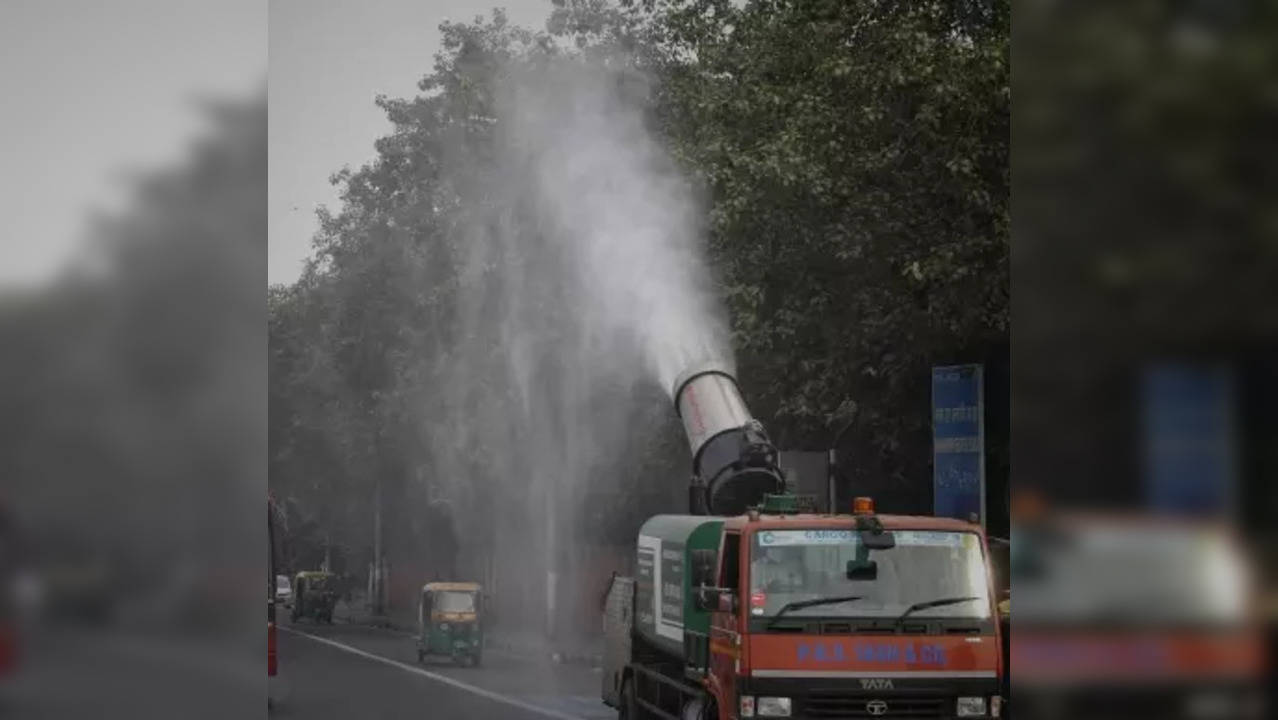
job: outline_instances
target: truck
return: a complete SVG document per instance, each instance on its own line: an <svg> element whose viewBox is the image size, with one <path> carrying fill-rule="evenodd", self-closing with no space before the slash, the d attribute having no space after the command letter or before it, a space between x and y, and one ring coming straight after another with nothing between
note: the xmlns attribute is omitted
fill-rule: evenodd
<svg viewBox="0 0 1278 720"><path fill-rule="evenodd" d="M1011 561L1012 579L1018 593L1016 638L1010 645L1011 662L1015 663L1018 709L1032 716L1107 718L1272 718L1268 676L1271 664L1264 636L1266 618L1257 603L1257 569L1246 542L1229 524L1217 519L1160 515L1124 510L1053 508L1012 515L1017 540Z"/></svg>
<svg viewBox="0 0 1278 720"><path fill-rule="evenodd" d="M878 514L872 498L857 497L845 513L817 513L814 500L790 493L762 425L749 415L733 375L719 362L692 368L677 380L672 394L694 455L688 514L654 515L637 533L634 577L615 577L605 600L602 699L624 719L723 720L760 717L816 718L909 717L913 718L1000 717L1001 710L1002 641L985 535L979 525L959 519Z"/></svg>

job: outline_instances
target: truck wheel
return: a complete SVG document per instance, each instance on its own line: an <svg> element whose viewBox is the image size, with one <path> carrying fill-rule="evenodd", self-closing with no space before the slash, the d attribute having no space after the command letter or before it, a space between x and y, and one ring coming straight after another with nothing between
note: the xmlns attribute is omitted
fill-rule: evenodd
<svg viewBox="0 0 1278 720"><path fill-rule="evenodd" d="M417 653L417 659L418 663L424 662L425 656L424 652L418 648Z"/></svg>
<svg viewBox="0 0 1278 720"><path fill-rule="evenodd" d="M618 710L618 720L638 720L639 718L637 702L635 702L633 678L628 677L623 680L620 696L620 700Z"/></svg>

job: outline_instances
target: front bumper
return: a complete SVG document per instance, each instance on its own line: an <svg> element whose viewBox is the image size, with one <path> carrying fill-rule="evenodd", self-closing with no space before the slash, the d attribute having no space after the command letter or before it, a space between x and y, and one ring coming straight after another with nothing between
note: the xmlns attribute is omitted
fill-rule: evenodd
<svg viewBox="0 0 1278 720"><path fill-rule="evenodd" d="M738 678L739 695L786 697L791 698L792 718L798 720L829 720L851 718L876 720L927 719L956 719L958 697L986 697L987 719L992 697L999 695L999 679L993 676L976 678L965 677L916 679L890 677L890 687L880 679L868 674L865 678L790 677L786 678Z"/></svg>
<svg viewBox="0 0 1278 720"><path fill-rule="evenodd" d="M1017 717L1023 719L1069 717L1083 717L1094 720L1158 718L1164 720L1253 720L1271 716L1266 688L1258 683L1218 682L1204 680L1171 684L1154 682L1105 685L1092 683L1072 685L1037 686L1032 683L1017 684Z"/></svg>

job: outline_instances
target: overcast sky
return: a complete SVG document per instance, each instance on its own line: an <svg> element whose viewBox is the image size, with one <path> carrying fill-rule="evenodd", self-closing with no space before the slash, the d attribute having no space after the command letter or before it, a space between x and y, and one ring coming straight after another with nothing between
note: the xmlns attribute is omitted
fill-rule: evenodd
<svg viewBox="0 0 1278 720"><path fill-rule="evenodd" d="M372 102L378 93L403 98L417 93L416 82L430 71L440 44L439 24L445 20L468 21L496 6L505 7L512 23L540 29L551 8L549 0L270 0L270 174L268 279L272 284L296 280L317 226L314 210L321 204L336 209L337 194L327 178L347 164L355 168L374 158L373 142L391 129L383 114Z"/></svg>
<svg viewBox="0 0 1278 720"><path fill-rule="evenodd" d="M86 222L92 210L119 210L128 198L127 176L174 164L184 159L189 142L208 127L197 102L208 97L244 99L260 89L266 74L266 4L262 0L5 0L0 7L0 182L0 287L35 287L51 279L87 241Z"/></svg>
<svg viewBox="0 0 1278 720"><path fill-rule="evenodd" d="M345 165L357 167L373 157L373 142L390 128L373 102L375 95L408 96L416 93L416 81L429 72L440 41L438 26L443 20L468 21L501 5L514 23L540 28L551 7L548 0L262 0L2 0L0 17L0 161L7 170L0 178L0 288L47 283L89 241L86 222L92 211L119 210L127 202L130 176L183 161L190 142L208 128L197 101L211 97L247 98L262 86L269 45L270 155L268 280L289 283L298 276L316 226L314 208L338 200L327 178Z"/></svg>

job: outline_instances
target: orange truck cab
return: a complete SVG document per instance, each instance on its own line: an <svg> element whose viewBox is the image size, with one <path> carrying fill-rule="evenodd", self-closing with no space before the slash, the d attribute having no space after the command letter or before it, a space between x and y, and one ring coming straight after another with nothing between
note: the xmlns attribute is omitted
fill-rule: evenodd
<svg viewBox="0 0 1278 720"><path fill-rule="evenodd" d="M1225 523L1134 514L1058 513L1013 523L1012 579L1017 589L1016 635L1009 649L1016 674L1018 709L1037 717L1127 718L1132 717L1238 719L1272 717L1266 690L1268 663L1262 614L1256 604L1254 568L1246 546Z"/></svg>
<svg viewBox="0 0 1278 720"><path fill-rule="evenodd" d="M702 518L692 532L655 541L656 531L641 530L636 580L614 584L605 623L610 629L605 658L604 701L617 707L621 717L706 718L985 718L1001 716L1002 641L986 542L981 526L955 519L875 514L870 500L859 497L854 514L828 515L761 508L730 518ZM696 550L697 535L714 526L718 538L713 551ZM627 639L612 631L626 616L633 617ZM649 522L671 527L678 516L660 516Z"/></svg>

